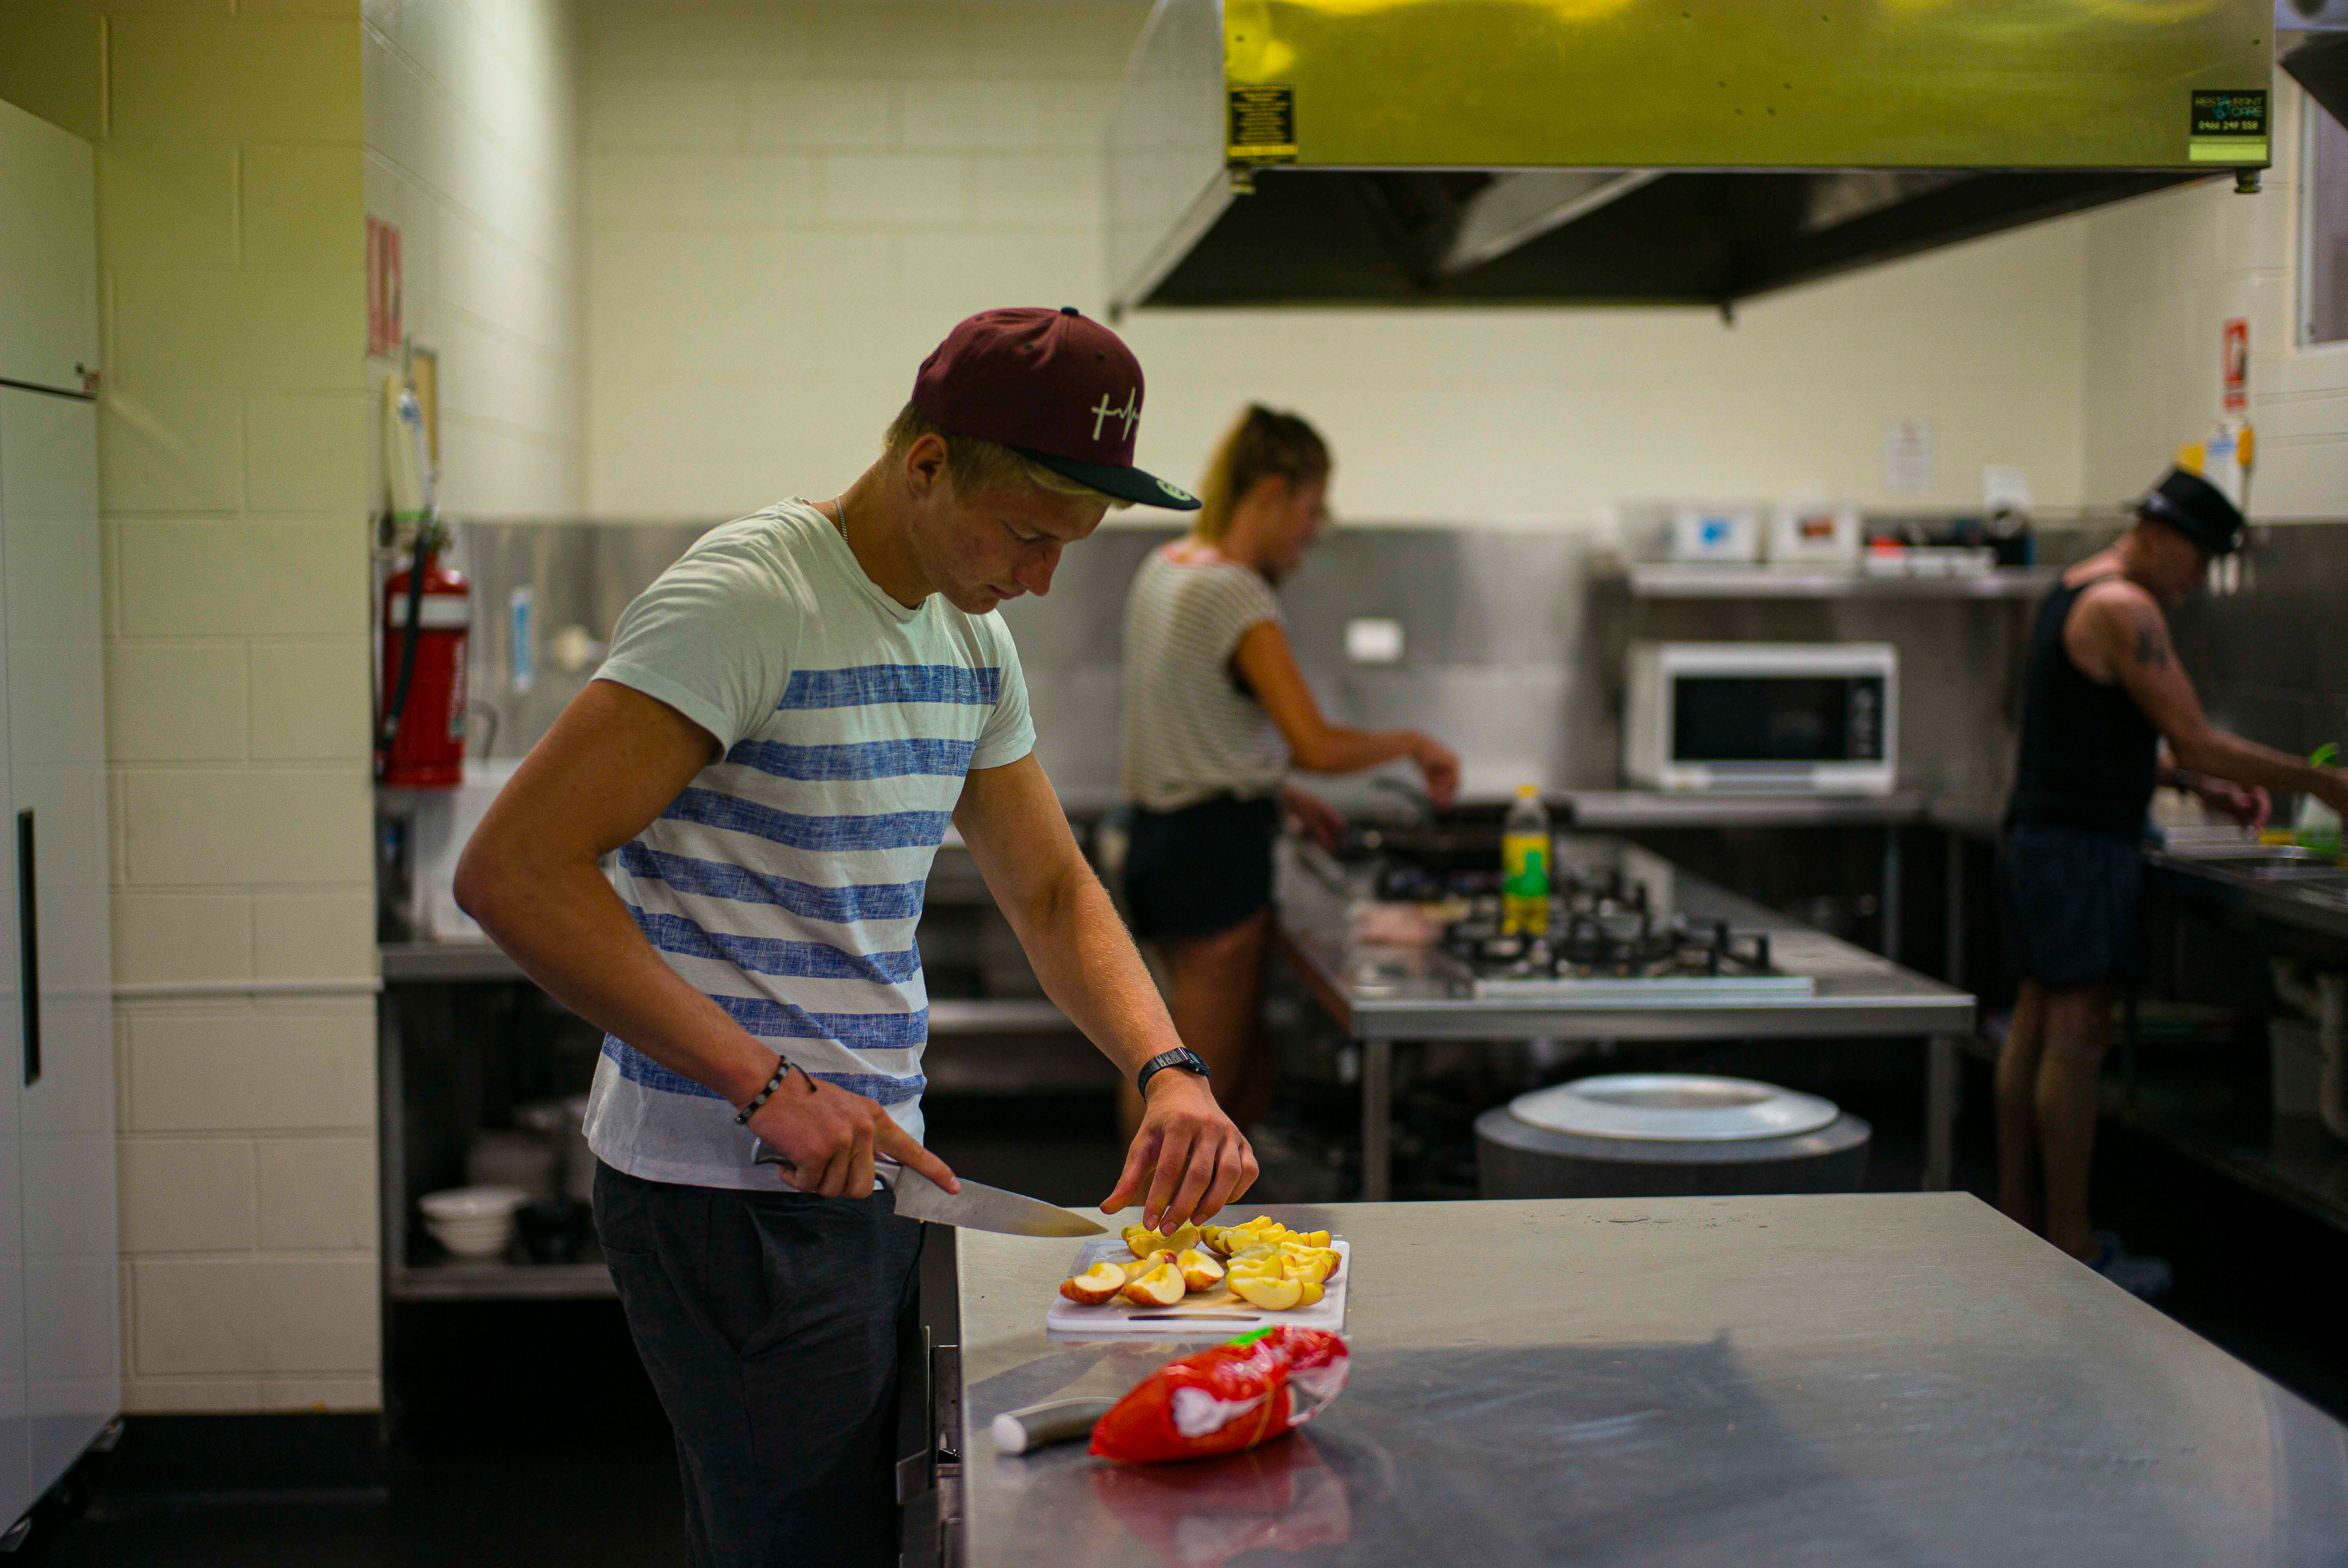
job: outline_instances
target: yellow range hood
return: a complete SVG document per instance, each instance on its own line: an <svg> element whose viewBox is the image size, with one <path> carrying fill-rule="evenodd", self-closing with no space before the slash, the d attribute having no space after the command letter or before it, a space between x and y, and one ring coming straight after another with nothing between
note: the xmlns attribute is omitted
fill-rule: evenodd
<svg viewBox="0 0 2348 1568"><path fill-rule="evenodd" d="M1158 0L1128 72L1107 135L1111 308L1299 304L1708 304L1721 307L1756 293L2219 173L2252 191L2270 159L2274 0Z"/></svg>

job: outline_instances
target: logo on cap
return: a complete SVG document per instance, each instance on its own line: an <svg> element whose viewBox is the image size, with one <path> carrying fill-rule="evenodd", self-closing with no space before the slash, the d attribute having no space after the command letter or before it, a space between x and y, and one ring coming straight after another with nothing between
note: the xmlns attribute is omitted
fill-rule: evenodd
<svg viewBox="0 0 2348 1568"><path fill-rule="evenodd" d="M1096 415L1092 439L1099 441L1105 421L1107 417L1120 417L1124 422L1126 440L1130 441L1133 426L1138 416L1138 388L1129 391L1125 406L1121 409L1112 406L1105 392L1098 405L1086 411Z"/></svg>

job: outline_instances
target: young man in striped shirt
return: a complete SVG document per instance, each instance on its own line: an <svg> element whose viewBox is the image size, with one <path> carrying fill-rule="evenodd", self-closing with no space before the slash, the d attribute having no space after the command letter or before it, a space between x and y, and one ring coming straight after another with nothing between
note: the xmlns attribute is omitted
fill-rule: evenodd
<svg viewBox="0 0 2348 1568"><path fill-rule="evenodd" d="M1056 1003L1127 1073L1146 1078L1147 1116L1105 1211L1139 1201L1151 1225L1210 1215L1254 1180L1254 1157L1188 1055L1036 762L1018 656L994 608L1006 598L1047 591L1062 548L1093 533L1111 503L1196 507L1189 496L1131 466L1143 377L1122 342L1073 311L1004 310L963 322L923 365L879 462L833 501L786 501L707 534L627 610L602 670L534 750L483 821L458 868L458 898L544 989L608 1031L588 1111L599 1232L642 1356L677 1431L695 1565L893 1563L898 1550L891 1472L896 1330L912 1293L919 1228L873 1195L875 1158L895 1159L953 1190L955 1178L919 1141L927 1004L914 935L929 865L950 823L960 831ZM789 1189L753 1159L761 1141L787 1161ZM617 891L596 864L618 851Z"/></svg>

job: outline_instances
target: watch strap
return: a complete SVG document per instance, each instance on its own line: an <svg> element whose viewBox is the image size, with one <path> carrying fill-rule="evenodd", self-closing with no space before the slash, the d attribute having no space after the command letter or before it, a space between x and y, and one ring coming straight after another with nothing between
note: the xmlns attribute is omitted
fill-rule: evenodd
<svg viewBox="0 0 2348 1568"><path fill-rule="evenodd" d="M1192 1072L1203 1079L1211 1076L1208 1064L1196 1052L1187 1048L1177 1048L1149 1059L1136 1072L1137 1090L1145 1094L1149 1081L1155 1074L1167 1069L1178 1067Z"/></svg>

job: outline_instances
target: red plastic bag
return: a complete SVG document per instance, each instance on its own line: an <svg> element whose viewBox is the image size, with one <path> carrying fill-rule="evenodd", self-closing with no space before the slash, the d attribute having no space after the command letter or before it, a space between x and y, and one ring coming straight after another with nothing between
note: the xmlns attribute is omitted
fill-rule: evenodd
<svg viewBox="0 0 2348 1568"><path fill-rule="evenodd" d="M1126 1462L1158 1462L1201 1458L1248 1449L1306 1423L1338 1395L1347 1377L1348 1350L1342 1338L1327 1331L1276 1326L1169 1363L1142 1381L1104 1416L1094 1429L1089 1450L1095 1455Z"/></svg>

